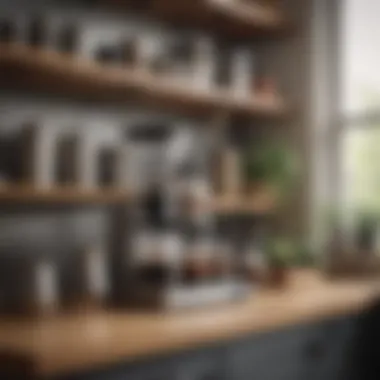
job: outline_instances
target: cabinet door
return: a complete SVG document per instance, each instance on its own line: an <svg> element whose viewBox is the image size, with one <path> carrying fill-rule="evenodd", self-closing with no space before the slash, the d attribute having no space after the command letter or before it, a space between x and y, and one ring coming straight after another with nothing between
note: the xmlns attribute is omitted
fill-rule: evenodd
<svg viewBox="0 0 380 380"><path fill-rule="evenodd" d="M224 349L220 348L214 348L210 349L206 349L179 356L176 361L176 380L229 380L226 376L226 353Z"/></svg>
<svg viewBox="0 0 380 380"><path fill-rule="evenodd" d="M93 371L86 373L76 374L72 376L67 376L59 380L176 380L176 378L173 364L173 360L163 359L162 360L152 361L146 361L135 364L125 364L102 370Z"/></svg>
<svg viewBox="0 0 380 380"><path fill-rule="evenodd" d="M302 326L259 336L254 336L250 339L236 344L231 350L230 357L231 369L231 379L236 380L301 380L306 378L307 371L304 362L304 350L307 343L314 337L315 333L314 326Z"/></svg>
<svg viewBox="0 0 380 380"><path fill-rule="evenodd" d="M308 379L312 380L346 380L345 374L348 369L350 358L349 359L350 346L355 333L356 321L355 317L347 317L336 320L325 322L321 327L321 331L316 341L312 343L311 350L307 350L306 359L308 363L309 373Z"/></svg>

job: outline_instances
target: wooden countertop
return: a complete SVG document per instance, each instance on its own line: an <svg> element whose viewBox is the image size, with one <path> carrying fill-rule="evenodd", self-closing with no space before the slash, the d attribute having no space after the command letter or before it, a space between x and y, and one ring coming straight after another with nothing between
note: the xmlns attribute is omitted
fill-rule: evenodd
<svg viewBox="0 0 380 380"><path fill-rule="evenodd" d="M294 272L289 287L283 290L264 290L237 304L199 311L164 313L101 312L85 315L58 316L37 320L0 320L0 363L26 368L40 376L46 376L100 367L147 356L173 352L239 337L251 333L259 333L295 324L357 312L363 308L378 295L380 281L370 280L343 280L332 282L325 280L319 275L311 271Z"/></svg>

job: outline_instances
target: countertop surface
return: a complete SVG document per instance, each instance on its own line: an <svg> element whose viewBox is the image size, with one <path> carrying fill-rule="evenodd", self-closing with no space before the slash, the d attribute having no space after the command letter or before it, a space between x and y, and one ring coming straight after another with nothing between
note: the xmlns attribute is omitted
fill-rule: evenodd
<svg viewBox="0 0 380 380"><path fill-rule="evenodd" d="M378 296L380 288L380 280L344 280L328 281L314 271L298 271L292 273L291 280L286 288L275 290L262 290L252 294L248 299L234 304L200 310L157 313L122 311L106 311L75 315L52 316L48 318L15 320L0 319L0 365L24 366L39 375L52 375L106 366L121 362L198 347L220 341L242 337L248 334L267 332L287 326L358 312Z"/></svg>

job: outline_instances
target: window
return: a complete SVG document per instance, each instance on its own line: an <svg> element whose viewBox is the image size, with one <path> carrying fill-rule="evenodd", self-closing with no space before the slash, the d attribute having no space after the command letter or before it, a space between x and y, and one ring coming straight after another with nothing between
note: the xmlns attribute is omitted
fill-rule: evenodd
<svg viewBox="0 0 380 380"><path fill-rule="evenodd" d="M380 0L341 0L341 18L340 29L341 47L339 64L340 82L340 99L339 103L340 119L338 133L341 150L341 181L343 196L346 202L356 210L380 209L380 17Z"/></svg>

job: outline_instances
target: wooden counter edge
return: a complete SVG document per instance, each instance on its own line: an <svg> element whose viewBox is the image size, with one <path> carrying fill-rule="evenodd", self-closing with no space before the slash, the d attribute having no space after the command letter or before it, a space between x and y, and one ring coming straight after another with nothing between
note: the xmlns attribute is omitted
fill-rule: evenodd
<svg viewBox="0 0 380 380"><path fill-rule="evenodd" d="M133 345L123 342L116 343L106 355L101 355L102 351L85 352L81 355L68 356L55 354L46 358L32 352L27 353L19 351L0 352L0 374L4 370L21 372L38 379L84 371L91 371L104 368L123 363L130 363L135 361L173 354L178 352L210 346L216 344L221 344L241 338L250 334L262 334L299 324L313 323L325 319L337 318L341 316L360 313L372 304L379 295L377 289L369 287L362 297L358 297L336 304L329 304L324 308L301 308L292 313L286 313L282 315L274 313L270 318L247 323L237 324L226 323L223 328L215 328L205 331L194 331L190 334L174 334L165 339L160 338L150 341L144 340Z"/></svg>
<svg viewBox="0 0 380 380"><path fill-rule="evenodd" d="M138 348L134 348L130 353L126 350L120 354L111 355L103 358L87 357L78 357L78 363L71 359L69 364L58 360L54 362L45 363L38 367L37 373L43 378L51 376L63 375L83 371L94 371L122 364L126 364L144 360L148 360L159 357L175 354L189 350L199 349L229 342L243 338L249 335L262 334L274 332L292 326L318 322L327 319L336 318L347 315L356 315L370 306L371 302L367 302L355 307L346 307L330 312L323 311L309 315L287 318L281 318L281 322L277 321L265 324L265 326L245 327L229 329L222 333L210 334L200 337L194 333L194 337L183 341L168 340L165 344L142 345Z"/></svg>

